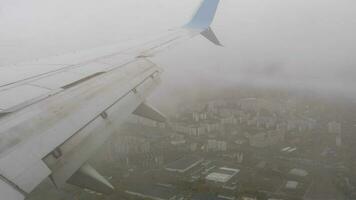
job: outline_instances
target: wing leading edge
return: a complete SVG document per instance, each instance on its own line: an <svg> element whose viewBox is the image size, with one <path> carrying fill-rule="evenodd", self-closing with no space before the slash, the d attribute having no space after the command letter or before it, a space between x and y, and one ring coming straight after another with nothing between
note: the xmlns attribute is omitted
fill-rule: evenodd
<svg viewBox="0 0 356 200"><path fill-rule="evenodd" d="M95 151L119 128L122 121L132 113L161 121L165 120L163 115L158 111L147 104L145 98L159 83L162 70L147 58L167 47L200 34L218 46L220 43L210 27L220 0L204 0L190 22L181 28L170 32L143 44L123 48L113 45L107 48L89 51L30 62L8 67L0 67L0 194L10 200L21 200L30 193L48 176L55 186L60 187L67 182L76 183L80 186L103 192L113 190L112 186L90 166L85 163Z"/></svg>

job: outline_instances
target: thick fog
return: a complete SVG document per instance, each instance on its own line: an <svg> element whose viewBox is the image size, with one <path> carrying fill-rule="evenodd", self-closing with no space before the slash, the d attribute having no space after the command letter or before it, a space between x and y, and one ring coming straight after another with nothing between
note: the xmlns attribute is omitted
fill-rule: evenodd
<svg viewBox="0 0 356 200"><path fill-rule="evenodd" d="M153 101L160 99L172 100L187 95L187 88L191 89L189 94L199 95L199 91L229 86L246 85L298 89L305 89L335 96L341 95L356 98L355 82L356 78L356 13L356 2L350 0L223 0L220 5L216 18L212 27L225 47L215 47L201 36L162 53L153 60L165 69L162 85L153 97ZM149 0L121 0L117 1L83 0L72 1L66 0L0 0L0 65L2 66L21 61L61 54L146 36L180 26L186 22L199 4L200 0Z"/></svg>

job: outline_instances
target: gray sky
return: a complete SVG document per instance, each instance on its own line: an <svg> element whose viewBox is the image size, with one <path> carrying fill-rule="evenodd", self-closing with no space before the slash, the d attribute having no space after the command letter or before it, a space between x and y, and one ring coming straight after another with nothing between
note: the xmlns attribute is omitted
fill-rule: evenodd
<svg viewBox="0 0 356 200"><path fill-rule="evenodd" d="M213 46L203 38L197 38L159 55L154 60L166 69L163 78L164 83L152 99L165 96L178 98L187 88L191 88L191 94L199 95L199 89L207 86L215 88L245 84L261 86L306 89L337 95L356 97L355 81L356 77L356 1L352 0L222 0L213 28L225 47L221 48ZM200 0L80 0L0 0L0 65L79 50L139 37L182 25L188 20L200 1Z"/></svg>

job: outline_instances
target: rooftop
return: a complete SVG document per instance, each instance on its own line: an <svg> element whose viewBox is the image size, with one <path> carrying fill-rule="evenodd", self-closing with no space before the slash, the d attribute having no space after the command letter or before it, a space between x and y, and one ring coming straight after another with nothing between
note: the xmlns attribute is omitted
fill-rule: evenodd
<svg viewBox="0 0 356 200"><path fill-rule="evenodd" d="M225 183L227 182L233 177L237 174L238 174L240 170L239 169L235 169L222 167L217 169L216 169L211 172L211 173L206 176L206 180L212 181L214 182Z"/></svg>
<svg viewBox="0 0 356 200"><path fill-rule="evenodd" d="M173 171L183 173L187 171L197 165L203 161L203 159L197 156L186 156L178 160L172 162L168 164L165 168L165 169L169 171Z"/></svg>
<svg viewBox="0 0 356 200"><path fill-rule="evenodd" d="M289 174L293 175L298 176L304 177L308 175L308 172L302 169L300 169L294 168L296 169L291 169L289 172Z"/></svg>
<svg viewBox="0 0 356 200"><path fill-rule="evenodd" d="M149 184L135 184L135 186L130 187L127 191L126 189L126 193L137 196L145 198L153 199L157 199L168 200L174 198L177 194L176 190L173 188L155 185Z"/></svg>
<svg viewBox="0 0 356 200"><path fill-rule="evenodd" d="M296 189L298 185L298 182L294 181L289 181L287 182L285 187L288 189Z"/></svg>
<svg viewBox="0 0 356 200"><path fill-rule="evenodd" d="M191 198L191 200L225 200L225 199L212 194L198 193L197 194L193 194Z"/></svg>

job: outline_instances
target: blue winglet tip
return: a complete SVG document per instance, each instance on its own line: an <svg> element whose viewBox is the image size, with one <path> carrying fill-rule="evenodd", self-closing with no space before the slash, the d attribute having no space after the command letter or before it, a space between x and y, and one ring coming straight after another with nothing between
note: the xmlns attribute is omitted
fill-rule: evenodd
<svg viewBox="0 0 356 200"><path fill-rule="evenodd" d="M185 25L186 28L201 29L208 29L210 26L215 16L216 11L220 0L203 0L199 8L189 23Z"/></svg>

